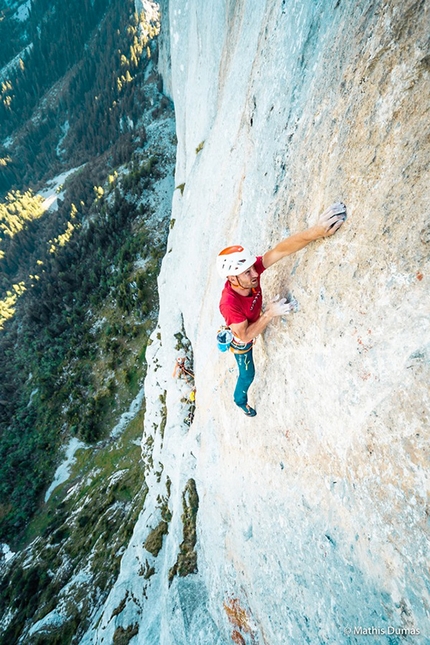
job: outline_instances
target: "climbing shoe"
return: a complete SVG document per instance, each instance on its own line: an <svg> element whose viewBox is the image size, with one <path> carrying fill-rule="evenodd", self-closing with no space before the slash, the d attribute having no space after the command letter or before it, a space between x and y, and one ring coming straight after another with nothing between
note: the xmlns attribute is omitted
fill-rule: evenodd
<svg viewBox="0 0 430 645"><path fill-rule="evenodd" d="M255 415L257 414L256 410L251 407L247 404L243 406L238 406L242 409L246 416L251 417L257 416Z"/></svg>

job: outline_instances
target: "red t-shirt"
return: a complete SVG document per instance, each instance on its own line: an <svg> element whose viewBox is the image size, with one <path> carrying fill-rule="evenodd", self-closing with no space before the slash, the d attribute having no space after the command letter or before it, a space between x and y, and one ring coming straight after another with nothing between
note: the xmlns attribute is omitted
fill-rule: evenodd
<svg viewBox="0 0 430 645"><path fill-rule="evenodd" d="M256 322L261 314L262 304L262 293L260 285L260 279L259 277L257 287L253 288L251 294L247 296L242 295L236 292L231 286L230 282L227 280L223 289L219 306L226 323L228 325L240 323L246 320L250 323ZM262 260L262 256L257 256L254 267L259 276L265 271Z"/></svg>

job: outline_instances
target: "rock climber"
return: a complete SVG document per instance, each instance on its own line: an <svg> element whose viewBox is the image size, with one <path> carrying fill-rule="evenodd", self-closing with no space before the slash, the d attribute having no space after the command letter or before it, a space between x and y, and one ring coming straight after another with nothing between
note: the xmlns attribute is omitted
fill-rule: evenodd
<svg viewBox="0 0 430 645"><path fill-rule="evenodd" d="M346 218L346 206L339 202L330 206L320 217L315 225L302 232L296 233L280 242L261 256L256 256L241 246L231 246L222 250L217 257L217 269L222 278L226 280L222 293L219 307L227 325L231 330L233 337L230 348L235 355L238 367L238 377L234 393L234 402L248 417L253 417L258 413L248 403L248 390L255 376L255 371L252 348L255 337L262 333L273 318L287 314L294 309L294 304L283 298L270 302L262 314L263 299L260 284L260 276L268 268L285 257L300 250L315 240L333 235L341 226Z"/></svg>
<svg viewBox="0 0 430 645"><path fill-rule="evenodd" d="M187 357L178 357L176 360L173 372L172 374L173 378L177 378L183 376L187 382L188 381L194 378L194 375L187 363Z"/></svg>

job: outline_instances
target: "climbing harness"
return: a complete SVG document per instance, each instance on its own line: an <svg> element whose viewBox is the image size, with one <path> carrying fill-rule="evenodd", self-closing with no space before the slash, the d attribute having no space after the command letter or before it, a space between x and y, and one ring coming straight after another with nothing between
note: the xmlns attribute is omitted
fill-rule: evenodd
<svg viewBox="0 0 430 645"><path fill-rule="evenodd" d="M233 339L230 345L230 351L231 351L235 354L244 354L249 352L252 348L255 341L255 339L254 339L247 343L243 343L237 340L233 337Z"/></svg>

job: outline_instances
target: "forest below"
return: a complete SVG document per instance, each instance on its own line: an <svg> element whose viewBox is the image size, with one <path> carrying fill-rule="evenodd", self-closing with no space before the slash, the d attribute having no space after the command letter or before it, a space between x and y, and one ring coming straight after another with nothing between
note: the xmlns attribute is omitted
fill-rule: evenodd
<svg viewBox="0 0 430 645"><path fill-rule="evenodd" d="M0 361L3 369L0 387L0 540L17 545L37 509L54 472L60 447L68 436L75 436L86 442L96 442L105 436L108 424L136 394L145 372L145 346L155 323L157 303L156 280L167 237L169 220L154 221L152 209L142 198L165 173L162 144L148 141L145 123L173 116L171 103L162 93L162 84L156 69L158 24L147 24L143 15L136 15L133 1L113 0L108 2L77 0L70 12L58 1L34 0L29 17L20 30L11 17L0 22L0 62L5 63L9 52L23 52L18 64L1 83L0 120L0 301ZM58 189L57 210L45 210L39 192L49 178L76 168Z"/></svg>
<svg viewBox="0 0 430 645"><path fill-rule="evenodd" d="M62 169L66 163L68 167L77 166L113 147L111 162L114 166L130 157L131 135L136 136L135 125L148 103L141 78L151 56L158 57L153 42L159 27L147 23L143 14L137 16L133 1L109 0L109 2L80 0L74 2L73 11L65 11L62 3L36 0L31 5L30 15L18 38L16 20L0 21L5 39L0 38L0 60L5 58L7 51L20 49L18 65L11 68L0 86L0 158L2 171L0 177L0 191L4 193L18 185L32 184ZM9 48L9 34L4 33L10 23L15 27L11 30L12 46Z"/></svg>

